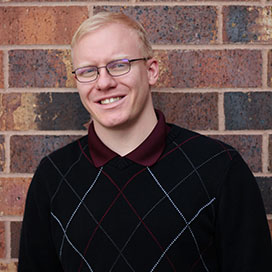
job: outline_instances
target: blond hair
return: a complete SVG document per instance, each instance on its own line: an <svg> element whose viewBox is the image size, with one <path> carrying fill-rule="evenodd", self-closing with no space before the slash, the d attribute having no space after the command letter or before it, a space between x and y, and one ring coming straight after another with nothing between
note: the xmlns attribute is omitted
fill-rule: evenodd
<svg viewBox="0 0 272 272"><path fill-rule="evenodd" d="M153 52L151 44L149 41L145 30L141 24L135 21L126 15L122 13L101 12L89 18L82 23L73 36L71 44L71 48L73 49L77 42L87 34L98 29L98 28L114 23L118 23L128 27L136 33L141 43L140 45L143 51L144 57L149 58L153 56Z"/></svg>

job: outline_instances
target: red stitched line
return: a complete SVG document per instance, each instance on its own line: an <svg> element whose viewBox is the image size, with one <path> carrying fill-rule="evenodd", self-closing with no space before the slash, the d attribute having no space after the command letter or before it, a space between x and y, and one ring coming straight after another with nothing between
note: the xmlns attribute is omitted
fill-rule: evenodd
<svg viewBox="0 0 272 272"><path fill-rule="evenodd" d="M159 242L155 236L148 227L139 215L135 209L123 193L123 190L120 190L120 189L117 184L113 181L109 175L103 171L104 173L118 190L119 190L123 197L130 207L135 214L144 226L153 239L157 244L161 250L163 252L164 252L164 248L161 246ZM173 264L167 255L166 253L165 255L169 263L173 270L173 271L177 271L176 270Z"/></svg>
<svg viewBox="0 0 272 272"><path fill-rule="evenodd" d="M173 149L169 151L165 154L158 160L160 160L167 156L171 153L173 152L178 148L189 141L195 138L200 137L200 135L194 135L196 136L192 136L192 137L187 139L183 142L177 146L173 148Z"/></svg>
<svg viewBox="0 0 272 272"><path fill-rule="evenodd" d="M101 218L96 227L91 235L86 247L84 251L84 256L85 258L88 249L91 243L91 242L95 235L98 229L105 217L113 206L122 193L122 192L127 186L137 175L146 170L144 167L143 169L142 169L131 177L122 188L120 191L120 189L111 179L106 172L102 171L103 172L105 176L107 176L112 183L116 186L119 192L118 193L104 214ZM83 262L83 260L81 260L81 263L79 267L78 272L80 272L82 268Z"/></svg>

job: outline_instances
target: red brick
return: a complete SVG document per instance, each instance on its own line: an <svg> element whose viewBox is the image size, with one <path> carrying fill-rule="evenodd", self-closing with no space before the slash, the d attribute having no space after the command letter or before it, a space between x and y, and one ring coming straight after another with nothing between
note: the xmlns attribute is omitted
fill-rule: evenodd
<svg viewBox="0 0 272 272"><path fill-rule="evenodd" d="M3 65L3 53L4 52L0 51L0 88L4 88L4 80Z"/></svg>
<svg viewBox="0 0 272 272"><path fill-rule="evenodd" d="M272 92L250 92L246 93L238 92L231 92L225 93L224 104L226 129L231 130L256 129L256 130L271 129L272 127Z"/></svg>
<svg viewBox="0 0 272 272"><path fill-rule="evenodd" d="M33 173L41 159L53 151L64 146L65 145L79 138L79 136L75 136L71 135L67 136L66 135L60 136L45 136L37 135L35 136L30 135L26 136L12 136L10 141L11 157L11 173Z"/></svg>
<svg viewBox="0 0 272 272"><path fill-rule="evenodd" d="M3 258L5 258L6 252L5 234L5 227L4 222L0 222L0 259Z"/></svg>
<svg viewBox="0 0 272 272"><path fill-rule="evenodd" d="M153 98L154 106L164 112L167 121L187 128L194 129L218 129L218 116L217 103L218 99L217 94L213 93L199 94L201 93L157 93L153 92Z"/></svg>
<svg viewBox="0 0 272 272"><path fill-rule="evenodd" d="M11 258L18 258L19 248L20 235L22 223L20 222L11 222L11 227L10 225L11 231Z"/></svg>
<svg viewBox="0 0 272 272"><path fill-rule="evenodd" d="M212 137L227 143L228 144L232 146L240 152L242 156L249 166L253 172L262 172L262 136L254 135L212 135Z"/></svg>
<svg viewBox="0 0 272 272"><path fill-rule="evenodd" d="M149 39L152 43L159 44L211 44L217 42L217 8L209 6L136 6L132 7L124 6L94 6L94 14L95 14L101 11L122 12L142 23L148 34Z"/></svg>
<svg viewBox="0 0 272 272"><path fill-rule="evenodd" d="M242 6L228 6L223 8L223 38L224 42L243 43L271 43L272 39L271 32L272 31L271 18L272 14L271 7L264 7Z"/></svg>
<svg viewBox="0 0 272 272"><path fill-rule="evenodd" d="M23 214L26 195L29 186L30 180L29 178L0 178L0 214L1 216L12 215L20 216Z"/></svg>
<svg viewBox="0 0 272 272"><path fill-rule="evenodd" d="M4 136L0 135L0 172L4 171L5 165L5 141Z"/></svg>
<svg viewBox="0 0 272 272"><path fill-rule="evenodd" d="M10 93L8 94L0 94L0 107L4 109L1 115L0 111L0 124L1 130L85 130L84 124L89 121L90 117L89 113L84 108L81 103L78 93Z"/></svg>
<svg viewBox="0 0 272 272"><path fill-rule="evenodd" d="M257 50L238 50L182 50L156 51L156 56L159 61L160 69L160 75L159 80L156 86L159 88L167 87L178 88L206 88L210 87L217 88L223 88L232 87L236 88L241 87L262 87L262 58L261 51Z"/></svg>
<svg viewBox="0 0 272 272"><path fill-rule="evenodd" d="M26 87L75 87L75 80L72 74L72 69L73 71L71 60L70 50L10 50L9 53L9 87L17 87L21 88Z"/></svg>
<svg viewBox="0 0 272 272"><path fill-rule="evenodd" d="M82 21L88 17L88 12L87 7L72 6L66 7L62 7L0 7L0 18L5 18L0 25L0 44L4 45L17 44L69 44L74 33Z"/></svg>
<svg viewBox="0 0 272 272"><path fill-rule="evenodd" d="M0 261L0 272L17 272L17 263L15 262L5 263L7 262L3 263L3 262L1 263Z"/></svg>
<svg viewBox="0 0 272 272"><path fill-rule="evenodd" d="M268 73L267 78L268 76L267 80L267 83L269 87L272 87L272 51L271 49L268 53L268 68L267 66Z"/></svg>

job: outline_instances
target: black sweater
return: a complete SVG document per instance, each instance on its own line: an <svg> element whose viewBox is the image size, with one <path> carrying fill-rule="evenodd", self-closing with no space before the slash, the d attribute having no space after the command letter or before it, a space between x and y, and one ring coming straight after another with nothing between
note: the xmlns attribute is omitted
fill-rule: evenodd
<svg viewBox="0 0 272 272"><path fill-rule="evenodd" d="M53 153L42 160L35 174L29 189L23 223L20 248L19 271L52 272L57 271L73 272L85 271L104 272L108 271L119 272L135 271L139 272L154 271L166 272L170 271L225 272L268 272L272 270L272 253L270 236L263 205L256 181L239 154L231 147L223 143L184 129L172 125L168 135L165 149L159 160L150 167L143 166L123 157L116 157L99 169L94 166L88 150L88 140L86 136Z"/></svg>

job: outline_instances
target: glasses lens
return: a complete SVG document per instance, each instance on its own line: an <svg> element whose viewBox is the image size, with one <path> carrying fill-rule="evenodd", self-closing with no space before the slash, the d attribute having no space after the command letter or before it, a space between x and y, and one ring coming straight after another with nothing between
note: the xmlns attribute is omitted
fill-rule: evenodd
<svg viewBox="0 0 272 272"><path fill-rule="evenodd" d="M107 67L108 72L113 76L117 76L122 75L129 72L130 68L130 64L129 60L123 59L125 60L120 60L114 61L108 64Z"/></svg>
<svg viewBox="0 0 272 272"><path fill-rule="evenodd" d="M81 82L87 82L95 80L97 77L97 67L91 66L87 67L79 68L76 72L77 79Z"/></svg>

